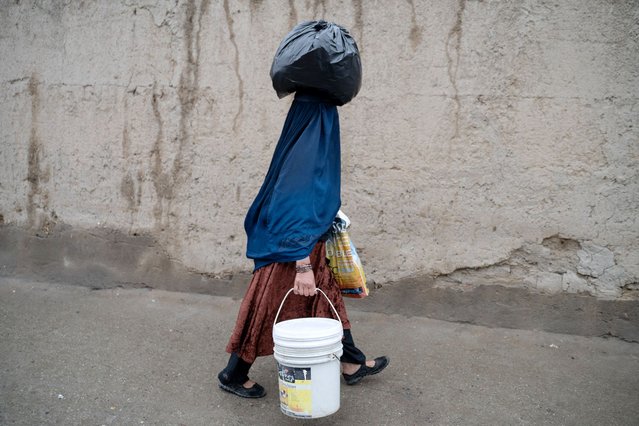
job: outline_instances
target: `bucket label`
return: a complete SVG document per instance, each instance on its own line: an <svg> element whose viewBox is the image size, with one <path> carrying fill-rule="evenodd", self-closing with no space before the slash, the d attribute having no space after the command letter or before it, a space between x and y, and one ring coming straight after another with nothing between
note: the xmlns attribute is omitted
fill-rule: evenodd
<svg viewBox="0 0 639 426"><path fill-rule="evenodd" d="M278 363L279 389L281 411L290 416L305 418L312 417L311 367L298 368L286 366Z"/></svg>

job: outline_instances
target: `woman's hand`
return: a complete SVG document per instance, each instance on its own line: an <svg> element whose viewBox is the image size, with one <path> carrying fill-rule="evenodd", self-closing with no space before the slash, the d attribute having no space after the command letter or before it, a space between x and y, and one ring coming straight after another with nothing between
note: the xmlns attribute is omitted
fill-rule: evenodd
<svg viewBox="0 0 639 426"><path fill-rule="evenodd" d="M294 292L296 295L311 296L315 295L316 291L316 286L314 274L312 270L309 257L296 262L296 274L294 284Z"/></svg>

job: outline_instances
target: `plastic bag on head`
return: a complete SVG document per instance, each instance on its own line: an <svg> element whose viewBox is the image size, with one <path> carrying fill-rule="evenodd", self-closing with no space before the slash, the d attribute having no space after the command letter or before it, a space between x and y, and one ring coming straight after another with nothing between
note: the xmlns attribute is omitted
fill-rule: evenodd
<svg viewBox="0 0 639 426"><path fill-rule="evenodd" d="M270 72L271 78L278 97L282 98L291 93L301 90L318 93L328 98L337 105L342 105L353 99L360 90L362 77L361 64L358 48L355 41L346 29L336 24L321 20L319 21L307 21L297 25L282 41L275 55Z"/></svg>

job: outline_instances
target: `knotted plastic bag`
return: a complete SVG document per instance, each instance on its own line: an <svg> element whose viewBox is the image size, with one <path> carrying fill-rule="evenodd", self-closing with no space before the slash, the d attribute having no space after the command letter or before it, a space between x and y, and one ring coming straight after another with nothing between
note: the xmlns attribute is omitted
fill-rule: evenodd
<svg viewBox="0 0 639 426"><path fill-rule="evenodd" d="M346 297L359 298L363 298L367 296L369 292L366 282L366 278L362 264L355 247L347 231L350 221L346 215L340 210L334 221L328 240L326 242L326 256L329 262L329 266L336 280L340 286L342 295Z"/></svg>
<svg viewBox="0 0 639 426"><path fill-rule="evenodd" d="M338 105L344 105L355 97L360 90L362 77L361 63L358 48L355 41L346 29L338 25L322 20L317 21L307 21L297 25L282 41L274 57L270 73L274 88L279 98L283 98L289 94L301 90L319 93Z"/></svg>

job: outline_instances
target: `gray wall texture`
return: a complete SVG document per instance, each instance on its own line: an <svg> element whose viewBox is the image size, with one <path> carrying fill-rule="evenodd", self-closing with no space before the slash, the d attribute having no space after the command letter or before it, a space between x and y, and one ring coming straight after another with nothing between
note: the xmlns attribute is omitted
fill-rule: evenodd
<svg viewBox="0 0 639 426"><path fill-rule="evenodd" d="M483 284L515 285L548 292L581 292L607 298L636 297L639 272L639 101L639 6L636 1L576 0L548 1L433 0L383 1L226 0L0 1L0 220L19 264L49 238L65 238L51 259L70 269L88 255L105 269L126 261L143 273L157 267L157 255L189 271L218 276L250 270L252 264L244 256L243 218L264 177L291 99L278 100L268 79L271 60L281 38L299 21L323 17L348 27L360 45L364 71L363 89L354 101L340 109L343 151L343 208L353 221L352 232L371 279L380 282L430 275L438 276L437 285L465 288ZM124 259L72 248L73 242L88 235L115 245L142 239Z"/></svg>

